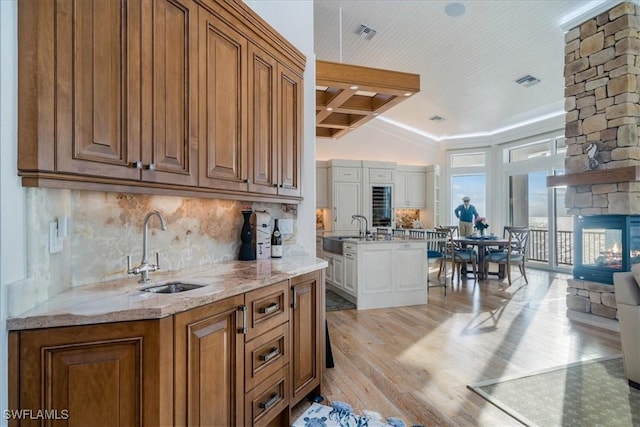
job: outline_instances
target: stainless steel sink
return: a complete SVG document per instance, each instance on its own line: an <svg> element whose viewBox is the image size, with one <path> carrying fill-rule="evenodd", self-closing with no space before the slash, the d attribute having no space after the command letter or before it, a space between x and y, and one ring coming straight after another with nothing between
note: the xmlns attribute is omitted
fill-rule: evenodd
<svg viewBox="0 0 640 427"><path fill-rule="evenodd" d="M204 286L204 285L180 282L170 282L141 289L141 291L155 293L164 293L162 294L178 293L200 288Z"/></svg>
<svg viewBox="0 0 640 427"><path fill-rule="evenodd" d="M323 250L330 253L338 254L342 255L343 251L343 246L344 240L353 239L359 239L359 236L333 236L329 237L323 237Z"/></svg>

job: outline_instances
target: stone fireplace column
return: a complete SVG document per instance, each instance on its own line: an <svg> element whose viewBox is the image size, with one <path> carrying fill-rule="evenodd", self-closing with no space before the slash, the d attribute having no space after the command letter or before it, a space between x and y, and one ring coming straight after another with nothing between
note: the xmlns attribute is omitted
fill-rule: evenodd
<svg viewBox="0 0 640 427"><path fill-rule="evenodd" d="M640 121L640 19L638 7L630 3L623 3L572 29L565 34L565 93L566 127L565 131L567 150L565 165L566 174L577 174L592 170L606 170L631 166L640 166L640 143L638 137L638 126ZM640 182L627 181L568 186L565 201L566 206L571 214L636 214L640 212Z"/></svg>

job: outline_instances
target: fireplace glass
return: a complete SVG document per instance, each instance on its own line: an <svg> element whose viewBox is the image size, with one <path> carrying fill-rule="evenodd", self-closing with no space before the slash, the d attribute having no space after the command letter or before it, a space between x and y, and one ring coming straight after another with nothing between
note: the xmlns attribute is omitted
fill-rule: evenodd
<svg viewBox="0 0 640 427"><path fill-rule="evenodd" d="M629 271L633 264L640 262L640 216L614 215L593 215L589 216L579 216L575 224L575 251L574 278L612 284L614 272Z"/></svg>

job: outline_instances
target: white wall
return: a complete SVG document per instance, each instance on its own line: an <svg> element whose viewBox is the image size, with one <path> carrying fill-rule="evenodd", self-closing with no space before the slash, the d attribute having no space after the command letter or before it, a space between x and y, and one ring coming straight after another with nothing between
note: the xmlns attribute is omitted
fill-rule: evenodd
<svg viewBox="0 0 640 427"><path fill-rule="evenodd" d="M298 244L302 246L307 253L315 254L315 163L316 155L315 132L315 69L313 7L313 1L267 0L251 0L245 2L277 31L282 35L306 56L307 61L304 76L304 147L302 173L302 188L304 195L304 201L298 206Z"/></svg>
<svg viewBox="0 0 640 427"><path fill-rule="evenodd" d="M25 190L21 187L17 172L17 24L17 0L1 0L0 5L0 97L1 101L0 106L0 342L0 412L7 407L7 340L6 319L8 310L7 297L7 284L24 279L26 275ZM0 425L8 425L3 416L0 420Z"/></svg>

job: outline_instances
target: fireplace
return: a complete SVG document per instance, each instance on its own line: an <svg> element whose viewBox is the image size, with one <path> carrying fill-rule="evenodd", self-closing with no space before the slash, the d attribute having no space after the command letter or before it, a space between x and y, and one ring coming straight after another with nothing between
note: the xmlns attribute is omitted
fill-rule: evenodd
<svg viewBox="0 0 640 427"><path fill-rule="evenodd" d="M575 257L573 273L575 279L585 280L609 284L613 284L613 272L630 271L632 265L640 261L640 216L628 215L579 215L574 223L575 247Z"/></svg>

